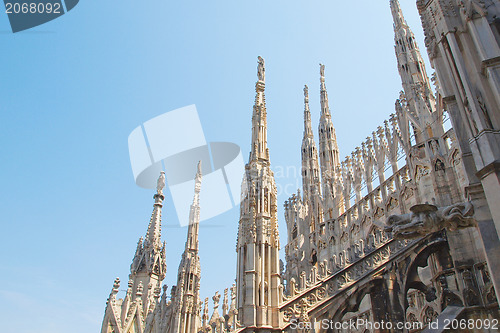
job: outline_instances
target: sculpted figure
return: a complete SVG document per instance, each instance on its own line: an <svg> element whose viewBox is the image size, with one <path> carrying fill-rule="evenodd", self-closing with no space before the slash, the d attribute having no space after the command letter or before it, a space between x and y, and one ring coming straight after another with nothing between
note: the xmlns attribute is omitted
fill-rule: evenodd
<svg viewBox="0 0 500 333"><path fill-rule="evenodd" d="M161 173L157 181L157 191L159 194L163 194L163 189L165 186L165 172L163 171L161 171Z"/></svg>
<svg viewBox="0 0 500 333"><path fill-rule="evenodd" d="M467 227L475 226L475 221L472 216L474 212L471 202L467 202L440 208L430 204L419 204L410 208L411 213L407 214L390 216L387 221L386 232L392 232L394 238L403 239L408 239L422 237L446 228L451 231Z"/></svg>
<svg viewBox="0 0 500 333"><path fill-rule="evenodd" d="M212 299L214 303L214 309L217 309L219 305L219 303L221 296L217 290L215 294L212 298Z"/></svg>
<svg viewBox="0 0 500 333"><path fill-rule="evenodd" d="M265 82L265 64L264 60L260 55L258 58L258 80L261 81Z"/></svg>

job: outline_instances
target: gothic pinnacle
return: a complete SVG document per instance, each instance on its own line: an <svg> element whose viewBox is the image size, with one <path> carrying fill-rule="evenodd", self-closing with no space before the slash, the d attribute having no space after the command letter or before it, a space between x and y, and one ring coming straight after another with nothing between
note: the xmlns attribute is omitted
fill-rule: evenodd
<svg viewBox="0 0 500 333"><path fill-rule="evenodd" d="M321 115L330 115L328 99L328 95L326 87L325 78L325 72L324 74L325 69L325 65L321 64L320 65L320 95L321 111Z"/></svg>
<svg viewBox="0 0 500 333"><path fill-rule="evenodd" d="M304 137L312 137L313 135L312 130L311 119L311 115L309 105L309 100L308 87L306 84L304 87Z"/></svg>
<svg viewBox="0 0 500 333"><path fill-rule="evenodd" d="M195 185L193 201L190 210L189 220L188 235L186 242L186 250L191 250L198 251L198 236L200 216L200 193L201 189L202 173L201 162L200 160L197 166L197 171L195 177Z"/></svg>
<svg viewBox="0 0 500 333"><path fill-rule="evenodd" d="M394 29L397 29L400 25L405 24L406 24L400 5L399 0L390 0L390 4L394 22Z"/></svg>
<svg viewBox="0 0 500 333"><path fill-rule="evenodd" d="M258 61L257 73L258 79L256 83L256 93L255 102L253 107L252 126L252 142L250 160L269 160L267 144L267 114L265 100L265 62L263 58L259 56Z"/></svg>
<svg viewBox="0 0 500 333"><path fill-rule="evenodd" d="M157 181L157 192L153 197L155 201L154 207L148 228L145 240L150 245L161 246L161 211L163 200L164 200L163 189L165 185L165 172L161 171L160 175Z"/></svg>
<svg viewBox="0 0 500 333"><path fill-rule="evenodd" d="M193 204L199 205L199 196L201 189L202 172L201 163L201 159L198 163L197 168L197 172L195 176L195 194L193 200Z"/></svg>

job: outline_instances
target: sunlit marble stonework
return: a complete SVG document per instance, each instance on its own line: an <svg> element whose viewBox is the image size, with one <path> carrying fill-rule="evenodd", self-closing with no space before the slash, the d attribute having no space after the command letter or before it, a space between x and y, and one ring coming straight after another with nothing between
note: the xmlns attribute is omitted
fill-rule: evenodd
<svg viewBox="0 0 500 333"><path fill-rule="evenodd" d="M500 315L498 300L500 288L500 242L497 232L500 226L500 0L418 0L417 5L423 24L426 48L436 75L429 81L421 53L411 30L404 18L397 0L390 0L394 24L396 57L403 88L393 113L348 156L341 160L329 105L324 65L320 65L320 94L321 114L318 129L319 143L315 143L307 85L304 89L304 130L301 150L303 189L284 202L287 231L286 257L280 260L276 186L267 148L267 111L265 101L265 62L259 56L255 103L253 108L251 154L245 170L237 245L237 265L236 284L213 296L213 306L199 298L201 271L198 249L199 195L202 184L201 166L197 172L186 245L178 271L177 284L169 290L161 285L166 273L165 245L161 240L161 216L164 176L160 176L152 215L145 238L140 239L131 265L127 291L123 299L117 298L121 280L116 279L107 302L101 333L281 332L298 330L308 332L399 332L442 331L445 322L468 323L471 332L493 332ZM343 325L353 321L375 324L360 326ZM444 122L451 118L452 128L445 131Z"/></svg>

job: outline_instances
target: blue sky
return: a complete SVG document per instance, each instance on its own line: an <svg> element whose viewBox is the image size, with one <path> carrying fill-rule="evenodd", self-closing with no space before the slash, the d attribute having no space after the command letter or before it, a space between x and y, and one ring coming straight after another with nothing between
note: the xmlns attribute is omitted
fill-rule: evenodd
<svg viewBox="0 0 500 333"><path fill-rule="evenodd" d="M281 188L298 188L299 184L300 148L303 126L303 84L309 84L313 125L316 132L319 115L319 63L324 62L331 109L342 156L347 155L392 113L401 87L394 54L392 20L388 1L359 0L355 3L343 1L184 1L114 2L82 0L71 12L53 21L25 32L11 34L6 14L0 13L1 68L0 91L0 220L3 238L0 247L0 315L4 332L22 333L99 332L106 301L115 276L126 282L138 238L145 234L152 208L153 191L139 188L134 183L128 155L127 138L133 129L155 116L186 105L196 104L207 141L226 141L240 144L246 162L250 145L251 117L258 54L266 58L266 93L271 161ZM200 253L202 268L202 297L208 297L232 284L235 277L235 247L239 208L202 223L200 231ZM167 244L167 285L173 286L187 230L179 228L171 197L168 191L163 214L163 237ZM425 56L420 21L413 1L403 0L401 5ZM282 247L287 242L282 204L291 193L280 193L279 212ZM280 171L297 169L297 175Z"/></svg>

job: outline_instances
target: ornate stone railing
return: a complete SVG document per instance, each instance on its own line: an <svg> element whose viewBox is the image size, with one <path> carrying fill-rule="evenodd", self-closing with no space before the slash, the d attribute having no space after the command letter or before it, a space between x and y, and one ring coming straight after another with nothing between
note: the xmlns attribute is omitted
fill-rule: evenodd
<svg viewBox="0 0 500 333"><path fill-rule="evenodd" d="M329 301L347 289L360 282L398 256L403 252L410 250L419 240L400 240L392 239L365 256L332 275L328 274L328 270L319 271L313 267L307 283L303 284L304 288L297 287L292 281L290 287L291 296L284 296L284 302L281 306L281 310L284 315L284 320L287 324L292 318L298 318L305 312L309 312L324 303Z"/></svg>
<svg viewBox="0 0 500 333"><path fill-rule="evenodd" d="M349 225L363 216L363 215L373 213L374 216L380 218L384 216L383 212L385 207L386 200L394 193L398 194L404 185L410 181L408 167L405 165L393 174L378 186L372 190L350 207L336 219L329 219L328 221L338 220L342 224ZM383 210L377 211L380 207Z"/></svg>
<svg viewBox="0 0 500 333"><path fill-rule="evenodd" d="M385 171L390 167L394 175L398 170L398 159L404 157L405 153L408 149L408 143L402 138L396 115L392 113L389 121L384 121L384 126L379 126L376 132L372 132L372 136L367 137L365 141L361 143L361 147L357 147L354 151L341 162L341 167L337 172L336 181L342 183L334 186L342 189L345 207L348 211L351 205L351 200L354 196L356 202L360 202L362 189L365 185L368 192L372 192L374 179L378 178L379 184L386 182Z"/></svg>

